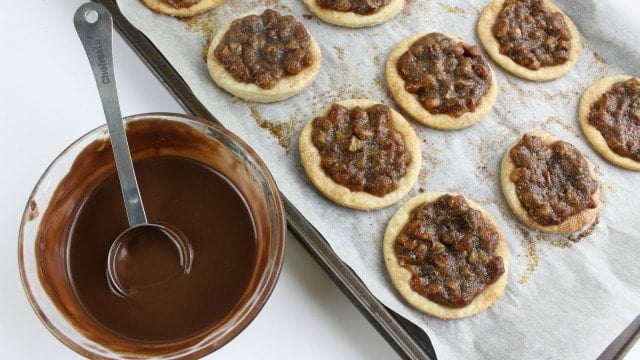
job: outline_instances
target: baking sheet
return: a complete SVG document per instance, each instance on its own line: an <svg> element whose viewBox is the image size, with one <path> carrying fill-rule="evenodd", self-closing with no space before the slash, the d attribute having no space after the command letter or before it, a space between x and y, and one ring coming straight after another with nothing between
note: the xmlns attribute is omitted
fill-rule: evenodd
<svg viewBox="0 0 640 360"><path fill-rule="evenodd" d="M436 131L413 123L422 142L424 161L420 178L410 196L422 191L455 191L478 201L495 217L506 236L511 255L510 279L504 296L490 309L474 317L455 321L443 321L412 311L394 292L386 276L380 252L382 233L390 216L408 197L394 206L376 212L363 212L342 208L326 200L314 190L300 166L297 154L297 134L312 114L333 101L353 97L365 97L393 105L386 91L383 74L386 55L400 39L416 31L439 31L457 35L471 43L478 43L475 31L477 18L485 2L462 1L409 3L400 15L387 23L368 29L345 29L326 24L312 17L300 2L289 0L258 2L228 1L210 13L187 21L170 18L150 12L136 0L121 0L117 2L127 18L152 40L190 85L194 93L223 124L249 142L263 158L275 176L283 193L324 236L341 259L354 269L374 295L386 305L415 322L429 334L440 357L510 357L596 357L639 312L640 271L633 260L637 252L640 227L634 217L640 196L628 190L638 181L636 174L609 165L592 151L580 132L575 115L580 93L593 81L608 74L625 73L637 75L640 56L632 45L634 33L602 30L624 25L595 19L613 19L596 15L607 9L605 3L558 1L582 31L584 43L576 69L559 81L537 84L520 80L493 66L501 89L494 110L480 123L468 129L454 132ZM209 39L223 23L252 10L260 11L266 7L297 16L319 41L323 54L323 66L318 78L306 92L278 104L259 105L237 100L217 88L209 79L203 59ZM600 220L591 233L573 236L550 236L527 230L514 219L505 204L499 188L499 163L509 143L521 133L533 129L543 129L573 143L596 165L602 185L603 201ZM615 38L612 34L626 34L627 40Z"/></svg>

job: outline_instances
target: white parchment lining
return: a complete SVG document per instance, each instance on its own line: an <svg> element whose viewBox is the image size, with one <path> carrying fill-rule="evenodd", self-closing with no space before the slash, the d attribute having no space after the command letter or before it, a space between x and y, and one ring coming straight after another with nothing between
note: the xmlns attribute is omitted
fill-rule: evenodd
<svg viewBox="0 0 640 360"><path fill-rule="evenodd" d="M543 83L528 82L508 74L492 62L500 90L495 107L484 120L468 129L452 132L438 131L413 123L422 144L423 162L419 180L409 196L394 205L380 211L364 212L343 208L323 198L313 187L300 166L297 149L297 137L303 125L317 111L335 101L361 96L395 107L385 87L384 70L387 55L400 39L418 31L436 31L455 35L473 44L479 44L475 29L480 12L487 1L445 1L409 0L404 10L393 20L372 28L350 29L334 26L315 19L299 0L228 0L213 11L190 20L179 20L151 12L138 0L118 0L124 15L155 44L191 87L194 93L223 124L250 144L266 162L283 193L324 236L338 256L358 274L373 294L386 305L419 325L429 334L438 355L441 359L482 358L595 358L640 313L640 222L638 218L640 202L640 174L624 170L609 164L595 153L586 141L577 123L577 104L582 93L589 84L606 75L625 74L640 76L640 54L634 40L640 38L640 31L631 32L607 9L607 1L564 0L556 2L574 21L582 33L583 45L576 68L560 80ZM421 191L447 191L460 193L478 202L492 214L505 234L511 257L508 285L503 296L488 310L470 318L444 321L413 311L394 291L385 271L381 253L382 234L391 215L409 198ZM506 205L499 184L499 163L510 143L523 133L535 129L545 130L575 145L595 164L601 185L603 203L600 207L600 219L592 234L572 240L567 236L550 236L527 229L516 220ZM307 90L294 98L273 104L255 104L236 99L215 86L209 77L204 60L209 39L223 24L249 12L259 12L268 7L293 16L305 24L321 46L323 61L319 76Z"/></svg>

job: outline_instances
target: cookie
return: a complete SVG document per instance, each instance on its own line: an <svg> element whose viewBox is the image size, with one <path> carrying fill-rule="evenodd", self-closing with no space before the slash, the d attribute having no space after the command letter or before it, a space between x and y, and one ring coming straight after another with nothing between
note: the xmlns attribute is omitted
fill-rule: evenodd
<svg viewBox="0 0 640 360"><path fill-rule="evenodd" d="M341 3L333 7L326 7L322 5L319 0L303 0L308 9L317 17L325 22L341 26L355 28L371 26L382 23L396 16L404 8L405 0L389 0L388 3L381 5L379 4L371 5L375 2L354 1L353 3L349 2L351 6L347 8L347 4ZM340 6L346 10L338 10ZM325 0L324 2L329 3L330 1Z"/></svg>
<svg viewBox="0 0 640 360"><path fill-rule="evenodd" d="M422 159L419 141L411 125L398 113L385 105L364 99L350 99L335 103L319 112L304 126L299 139L300 160L306 173L316 188L327 197L338 204L355 209L366 210L378 209L393 204L409 192L417 179Z"/></svg>
<svg viewBox="0 0 640 360"><path fill-rule="evenodd" d="M221 28L210 44L207 55L207 65L211 77L217 85L231 94L248 101L267 103L287 99L301 92L311 84L320 70L322 58L319 45L303 24L291 16L284 16L275 11L268 9L261 14L252 14L228 23ZM249 33L247 29L255 29L254 33Z"/></svg>
<svg viewBox="0 0 640 360"><path fill-rule="evenodd" d="M634 95L620 103L612 103L617 101L618 96L608 96L606 100L602 98L603 94L609 92L615 84L622 83L635 78L625 75L619 75L606 77L597 81L587 88L582 97L579 105L578 116L580 124L586 137L596 151L607 160L614 164L630 170L640 171L640 136L636 135L640 133L640 96L638 92L638 77L634 85ZM596 116L598 112L602 112L599 118L594 118L594 123L589 122L593 111ZM615 113L606 110L609 108L616 109ZM603 133L610 137L608 142ZM618 113L621 117L617 118ZM614 115L616 119L611 118Z"/></svg>
<svg viewBox="0 0 640 360"><path fill-rule="evenodd" d="M141 0L147 7L156 12L177 17L191 17L203 13L212 9L221 4L225 0Z"/></svg>
<svg viewBox="0 0 640 360"><path fill-rule="evenodd" d="M482 11L477 26L477 30L480 41L492 59L506 70L519 77L534 81L546 81L556 79L568 73L576 64L580 49L580 36L575 25L556 5L547 0L492 0ZM498 22L499 17L506 3L510 8L509 14L517 13L513 7L522 4L531 7L532 11L527 12L535 16L527 16L520 14L521 18L536 19L532 23L513 27L505 26L506 22ZM528 50L519 50L521 46L528 46L534 43L537 48L534 52L540 52L541 47L550 50L543 55L533 57ZM494 32L494 27L503 40L504 44L500 43ZM532 41L521 41L527 37L541 39ZM549 29L546 33L540 28L545 26ZM513 57L506 55L514 52ZM554 56L549 58L549 53Z"/></svg>
<svg viewBox="0 0 640 360"><path fill-rule="evenodd" d="M506 201L518 219L531 228L548 233L573 233L591 223L597 218L600 193L599 185L592 164L572 145L542 131L535 131L524 135L516 141L504 155L501 167L501 184Z"/></svg>
<svg viewBox="0 0 640 360"><path fill-rule="evenodd" d="M489 213L473 201L456 194L433 192L421 194L409 200L393 215L388 224L383 238L383 255L387 271L394 286L402 297L416 309L436 317L447 319L467 317L479 313L495 303L504 291L508 279L509 253L502 233Z"/></svg>
<svg viewBox="0 0 640 360"><path fill-rule="evenodd" d="M400 41L388 56L385 73L390 93L399 106L418 122L437 129L454 130L471 126L481 120L492 108L496 99L498 86L493 72L486 59L477 46L472 46L455 37L438 33L421 32L412 35Z"/></svg>

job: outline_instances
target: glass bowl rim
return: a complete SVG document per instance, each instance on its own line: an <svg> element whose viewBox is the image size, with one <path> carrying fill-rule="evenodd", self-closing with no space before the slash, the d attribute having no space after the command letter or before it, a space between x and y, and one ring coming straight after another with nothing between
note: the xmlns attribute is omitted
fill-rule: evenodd
<svg viewBox="0 0 640 360"><path fill-rule="evenodd" d="M250 296L227 322L210 330L208 335L195 345L158 357L162 359L189 359L201 357L214 351L225 345L246 328L255 318L271 295L279 277L284 260L284 252L286 237L286 222L279 190L273 176L260 156L243 140L220 124L191 115L166 112L149 112L124 117L125 127L127 122L154 119L174 121L185 123L209 136L209 128L230 139L256 166L269 191L265 195L275 209L275 214L269 211L271 227L267 263L254 292ZM81 355L95 358L108 359L112 356L105 356L104 351L112 351L107 347L99 344L103 349L98 354L90 347L82 345L71 336L79 336L60 329L49 318L59 316L65 324L75 330L70 322L59 313L49 314L42 308L34 292L33 285L42 287L38 274L28 275L24 257L29 255L25 248L24 230L28 223L32 221L31 204L35 197L42 188L56 165L85 142L90 143L108 135L106 124L102 124L88 131L70 143L53 159L39 177L28 198L21 220L18 237L18 264L21 283L31 307L48 331L69 348ZM124 357L133 359L149 357L147 355L139 355L126 353ZM120 352L111 355L124 356ZM35 253L34 248L27 251ZM46 301L51 301L47 295ZM225 331L220 330L229 326Z"/></svg>

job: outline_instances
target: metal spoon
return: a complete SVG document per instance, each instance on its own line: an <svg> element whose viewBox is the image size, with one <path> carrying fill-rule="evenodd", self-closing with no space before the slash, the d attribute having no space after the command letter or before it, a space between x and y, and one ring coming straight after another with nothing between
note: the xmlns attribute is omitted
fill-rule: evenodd
<svg viewBox="0 0 640 360"><path fill-rule="evenodd" d="M191 249L184 236L166 226L148 223L137 182L117 96L112 53L112 41L113 23L111 15L105 7L96 3L88 3L81 6L74 15L74 25L86 52L94 75L103 107L114 154L117 171L124 199L129 228L119 235L110 248L107 264L107 276L113 291L122 296L127 296L145 288L154 286L180 274L186 274L190 271L192 255ZM164 264L159 264L158 257L152 254L145 255L143 247L155 246L155 254L164 252ZM172 256L165 256L168 246L174 248ZM175 264L166 264L173 256Z"/></svg>

